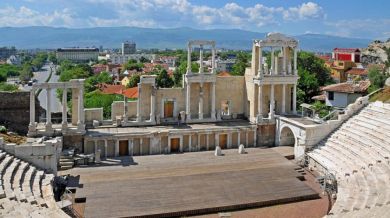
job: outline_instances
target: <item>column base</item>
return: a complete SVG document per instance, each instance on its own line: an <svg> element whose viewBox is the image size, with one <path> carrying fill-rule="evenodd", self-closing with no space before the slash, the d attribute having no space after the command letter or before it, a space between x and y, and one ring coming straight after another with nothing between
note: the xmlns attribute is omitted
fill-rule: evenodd
<svg viewBox="0 0 390 218"><path fill-rule="evenodd" d="M68 123L66 122L64 123L62 123L62 131L66 131L68 127Z"/></svg>
<svg viewBox="0 0 390 218"><path fill-rule="evenodd" d="M33 131L31 132L36 131L36 123L32 124L29 124L29 132L31 131Z"/></svg>
<svg viewBox="0 0 390 218"><path fill-rule="evenodd" d="M211 117L212 119L216 119L216 114L215 116L216 112L214 111L211 112Z"/></svg>
<svg viewBox="0 0 390 218"><path fill-rule="evenodd" d="M127 115L123 117L123 121L126 122L128 121L128 116Z"/></svg>
<svg viewBox="0 0 390 218"><path fill-rule="evenodd" d="M273 113L269 113L268 116L268 117L271 121L274 120L275 116Z"/></svg>
<svg viewBox="0 0 390 218"><path fill-rule="evenodd" d="M152 114L150 116L150 122L155 122L155 116L156 115Z"/></svg>
<svg viewBox="0 0 390 218"><path fill-rule="evenodd" d="M141 122L142 121L142 117L141 116L137 116L137 122Z"/></svg>
<svg viewBox="0 0 390 218"><path fill-rule="evenodd" d="M203 113L199 113L199 119L203 119Z"/></svg>
<svg viewBox="0 0 390 218"><path fill-rule="evenodd" d="M52 123L46 123L45 126L45 131L52 131L53 130L52 125Z"/></svg>
<svg viewBox="0 0 390 218"><path fill-rule="evenodd" d="M258 124L263 122L263 118L262 114L258 114L256 118L256 123Z"/></svg>
<svg viewBox="0 0 390 218"><path fill-rule="evenodd" d="M84 131L85 130L85 126L82 122L78 122L77 125L77 129L79 130L83 130Z"/></svg>

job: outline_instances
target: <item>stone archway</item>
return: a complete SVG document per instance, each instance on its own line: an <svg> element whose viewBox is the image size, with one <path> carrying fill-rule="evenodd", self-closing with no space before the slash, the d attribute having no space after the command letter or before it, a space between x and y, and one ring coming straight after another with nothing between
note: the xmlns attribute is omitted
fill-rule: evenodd
<svg viewBox="0 0 390 218"><path fill-rule="evenodd" d="M295 147L296 143L296 138L293 132L289 127L285 126L281 131L280 133L280 137L279 146L288 146Z"/></svg>

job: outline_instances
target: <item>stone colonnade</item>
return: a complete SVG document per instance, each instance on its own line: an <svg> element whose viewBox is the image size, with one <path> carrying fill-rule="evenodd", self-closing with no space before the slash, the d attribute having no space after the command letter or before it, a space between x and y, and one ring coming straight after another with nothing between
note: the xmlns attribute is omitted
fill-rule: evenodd
<svg viewBox="0 0 390 218"><path fill-rule="evenodd" d="M37 123L35 120L35 94L36 90L41 89L45 89L47 93L46 100L46 113L45 132L49 132L53 131L53 128L51 120L52 92L56 89L63 89L62 102L62 122L61 131L67 131L69 128L67 120L67 89L76 89L78 94L77 98L79 102L73 102L78 105L78 111L72 114L77 116L77 130L85 131L84 119L84 80L80 79L70 80L70 82L41 83L35 83L30 91L30 117L29 132L33 132L37 130Z"/></svg>
<svg viewBox="0 0 390 218"><path fill-rule="evenodd" d="M179 152L193 152L200 151L203 147L206 151L210 149L210 142L211 138L210 135L214 135L214 146L216 146L219 141L219 135L227 135L226 149L232 148L232 145L236 143L238 145L242 144L246 147L257 147L257 128L256 128L239 129L225 130L216 132L210 131L184 132L180 135L174 134L172 135L168 133L161 133L144 135L124 136L114 136L106 138L102 138L96 137L91 138L85 137L84 140L84 153L91 149L87 148L89 142L93 141L93 149L95 152L98 148L98 141L104 141L104 149L105 159L108 155L108 141L114 141L114 156L117 157L119 156L119 141L128 141L128 152L129 156L134 156L134 152L135 146L134 140L139 140L139 155L145 155L160 154L171 153L170 138L180 138L180 145ZM147 137L149 140L149 145L147 146L149 150L147 154L141 148L146 146L143 143ZM183 140L183 136L188 136L188 148L184 151ZM162 137L168 137L168 141L166 145L162 145ZM249 137L249 133L253 133L253 144L249 144L250 139ZM157 148L152 143L152 138L157 139L158 143ZM196 145L192 145L192 138L194 137L198 139ZM233 142L232 137L233 134L237 134L237 142ZM201 145L201 137L205 137L205 143ZM245 134L245 140L241 140L241 134Z"/></svg>
<svg viewBox="0 0 390 218"><path fill-rule="evenodd" d="M190 105L191 101L190 96L191 98L191 83L199 83L199 104L198 119L204 119L203 106L203 87L204 83L212 83L211 110L211 119L216 119L215 111L215 89L216 83L215 79L216 75L216 64L215 60L216 50L215 41L188 41L188 55L187 59L186 84L187 88L186 99L186 119L187 121L191 120L191 109ZM198 73L193 73L191 69L191 62L192 64L191 57L192 45L199 45L200 49L200 65ZM211 73L205 73L204 71L203 58L204 46L212 46L212 66ZM196 77L199 75L207 76L204 78ZM208 76L212 76L212 78L206 78ZM197 78L192 80L191 77Z"/></svg>

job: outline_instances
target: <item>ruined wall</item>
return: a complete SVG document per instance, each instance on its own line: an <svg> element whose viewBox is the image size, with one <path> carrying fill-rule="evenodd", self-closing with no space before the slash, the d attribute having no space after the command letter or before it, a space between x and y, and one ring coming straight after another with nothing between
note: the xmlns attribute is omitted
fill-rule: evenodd
<svg viewBox="0 0 390 218"><path fill-rule="evenodd" d="M215 104L216 110L221 109L221 100L231 100L231 114L240 114L244 115L246 108L246 97L245 78L240 76L236 76L234 77L217 77L216 94L216 100Z"/></svg>
<svg viewBox="0 0 390 218"><path fill-rule="evenodd" d="M264 123L259 125L258 124L257 135L257 146L274 146L275 144L275 131L276 125L275 123L267 124L268 123Z"/></svg>
<svg viewBox="0 0 390 218"><path fill-rule="evenodd" d="M0 125L5 125L9 131L13 131L23 135L27 134L28 130L28 126L30 121L30 92L0 92ZM35 121L38 122L40 114L44 112L44 109L40 107L40 103L38 99L39 98L35 98Z"/></svg>

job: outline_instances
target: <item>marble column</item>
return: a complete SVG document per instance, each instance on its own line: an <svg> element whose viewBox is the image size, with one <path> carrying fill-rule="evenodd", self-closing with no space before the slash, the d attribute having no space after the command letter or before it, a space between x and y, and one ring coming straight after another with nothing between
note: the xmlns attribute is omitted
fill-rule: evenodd
<svg viewBox="0 0 390 218"><path fill-rule="evenodd" d="M141 106L141 83L138 83L138 93L137 108L137 122L141 122L142 121Z"/></svg>
<svg viewBox="0 0 390 218"><path fill-rule="evenodd" d="M286 108L286 84L282 84L282 106L281 113L284 114L286 113L285 106Z"/></svg>
<svg viewBox="0 0 390 218"><path fill-rule="evenodd" d="M47 88L46 91L47 95L46 114L46 131L50 130L52 129L51 114L51 88Z"/></svg>
<svg viewBox="0 0 390 218"><path fill-rule="evenodd" d="M152 142L152 137L149 137L149 155L152 155L153 153L152 149L152 145L151 140Z"/></svg>
<svg viewBox="0 0 390 218"><path fill-rule="evenodd" d="M215 45L212 45L212 73L216 73L216 69L215 56Z"/></svg>
<svg viewBox="0 0 390 218"><path fill-rule="evenodd" d="M162 143L161 145L162 142L162 138L160 134L159 136L159 154L162 154Z"/></svg>
<svg viewBox="0 0 390 218"><path fill-rule="evenodd" d="M201 134L199 133L197 133L197 151L200 151L200 146L201 148L200 144L201 138Z"/></svg>
<svg viewBox="0 0 390 218"><path fill-rule="evenodd" d="M262 66L263 68L262 59L262 48L263 47L259 46L259 66L258 73L257 77L261 78L263 75L263 71Z"/></svg>
<svg viewBox="0 0 390 218"><path fill-rule="evenodd" d="M258 116L262 116L262 103L263 105L262 98L262 85L258 85Z"/></svg>
<svg viewBox="0 0 390 218"><path fill-rule="evenodd" d="M123 117L123 121L127 122L128 120L128 116L127 112L128 108L127 103L128 99L125 95L124 97L124 106Z"/></svg>
<svg viewBox="0 0 390 218"><path fill-rule="evenodd" d="M270 95L271 93L270 106L269 119L273 119L274 117L274 84L271 84L271 91Z"/></svg>
<svg viewBox="0 0 390 218"><path fill-rule="evenodd" d="M35 89L31 89L30 92L30 120L29 129L33 130L34 132L35 130L35 125L36 127L35 118Z"/></svg>
<svg viewBox="0 0 390 218"><path fill-rule="evenodd" d="M139 144L140 148L139 151L140 149L140 157L142 154L142 145L143 139L141 136L140 141L140 146Z"/></svg>
<svg viewBox="0 0 390 218"><path fill-rule="evenodd" d="M188 44L188 50L187 65L187 70L186 74L189 75L192 73L191 70L191 44Z"/></svg>
<svg viewBox="0 0 390 218"><path fill-rule="evenodd" d="M215 86L216 86L215 82L212 82L212 89L211 104L211 117L212 119L216 119L215 103Z"/></svg>
<svg viewBox="0 0 390 218"><path fill-rule="evenodd" d="M271 71L270 69L271 73L271 74L275 74L275 67L274 52L274 46L271 46Z"/></svg>
<svg viewBox="0 0 390 218"><path fill-rule="evenodd" d="M191 120L191 115L190 104L191 106L190 102L191 104L190 100L191 92L190 94L191 85L188 81L187 83L187 89L186 104L186 122L190 120Z"/></svg>
<svg viewBox="0 0 390 218"><path fill-rule="evenodd" d="M246 134L245 146L243 147L249 147L248 140L249 142L248 138L249 140L249 132L247 131L245 132Z"/></svg>
<svg viewBox="0 0 390 218"><path fill-rule="evenodd" d="M115 157L118 157L119 155L119 141L117 138L115 141Z"/></svg>
<svg viewBox="0 0 390 218"><path fill-rule="evenodd" d="M200 85L199 88L199 119L203 119L203 84L202 82L198 84Z"/></svg>
<svg viewBox="0 0 390 218"><path fill-rule="evenodd" d="M232 146L231 147L232 142L231 144L232 139L231 141L232 137L232 133L230 132L228 132L227 137L227 147L229 150Z"/></svg>
<svg viewBox="0 0 390 218"><path fill-rule="evenodd" d="M67 117L67 89L65 88L63 89L62 100L62 107L63 105L62 112L62 130L66 130L68 126Z"/></svg>
<svg viewBox="0 0 390 218"><path fill-rule="evenodd" d="M282 47L283 51L283 57L282 70L282 74L285 75L286 75L286 55L287 57L286 52L286 46L284 46Z"/></svg>
<svg viewBox="0 0 390 218"><path fill-rule="evenodd" d="M204 72L203 65L203 45L200 45L200 64L199 73L203 73Z"/></svg>
<svg viewBox="0 0 390 218"><path fill-rule="evenodd" d="M129 146L129 155L132 156L133 156L133 146L134 148L133 143L133 138L131 138L127 141L130 141L128 142Z"/></svg>
<svg viewBox="0 0 390 218"><path fill-rule="evenodd" d="M83 97L84 87L79 87L78 98L79 103L78 104L78 110L79 108L78 117L78 121L77 126L78 124L78 129L84 129L84 104Z"/></svg>
<svg viewBox="0 0 390 218"><path fill-rule="evenodd" d="M107 159L107 139L105 139L104 142L105 155L105 159Z"/></svg>
<svg viewBox="0 0 390 218"><path fill-rule="evenodd" d="M97 151L97 142L98 144L97 140L94 140L94 149L93 153Z"/></svg>
<svg viewBox="0 0 390 218"><path fill-rule="evenodd" d="M208 152L209 148L209 134L206 134L206 149Z"/></svg>
<svg viewBox="0 0 390 218"><path fill-rule="evenodd" d="M192 140L192 135L190 135L192 134L188 135L188 149L190 153L192 149L191 150L192 144L191 146L192 142L191 144Z"/></svg>
<svg viewBox="0 0 390 218"><path fill-rule="evenodd" d="M297 89L297 84L293 84L293 114L296 114L296 103L297 93L296 95Z"/></svg>
<svg viewBox="0 0 390 218"><path fill-rule="evenodd" d="M219 147L219 136L216 132L215 134L215 149L218 145Z"/></svg>
<svg viewBox="0 0 390 218"><path fill-rule="evenodd" d="M152 84L151 89L151 109L150 118L150 122L155 122L155 88Z"/></svg>
<svg viewBox="0 0 390 218"><path fill-rule="evenodd" d="M297 50L298 52L297 47L294 47L294 73L293 71L294 75L298 75L297 60Z"/></svg>
<svg viewBox="0 0 390 218"><path fill-rule="evenodd" d="M258 131L254 130L254 147L257 147L257 132Z"/></svg>
<svg viewBox="0 0 390 218"><path fill-rule="evenodd" d="M240 136L241 138L241 133L239 130L237 133L237 138L238 148L240 145L240 141L241 143Z"/></svg>

